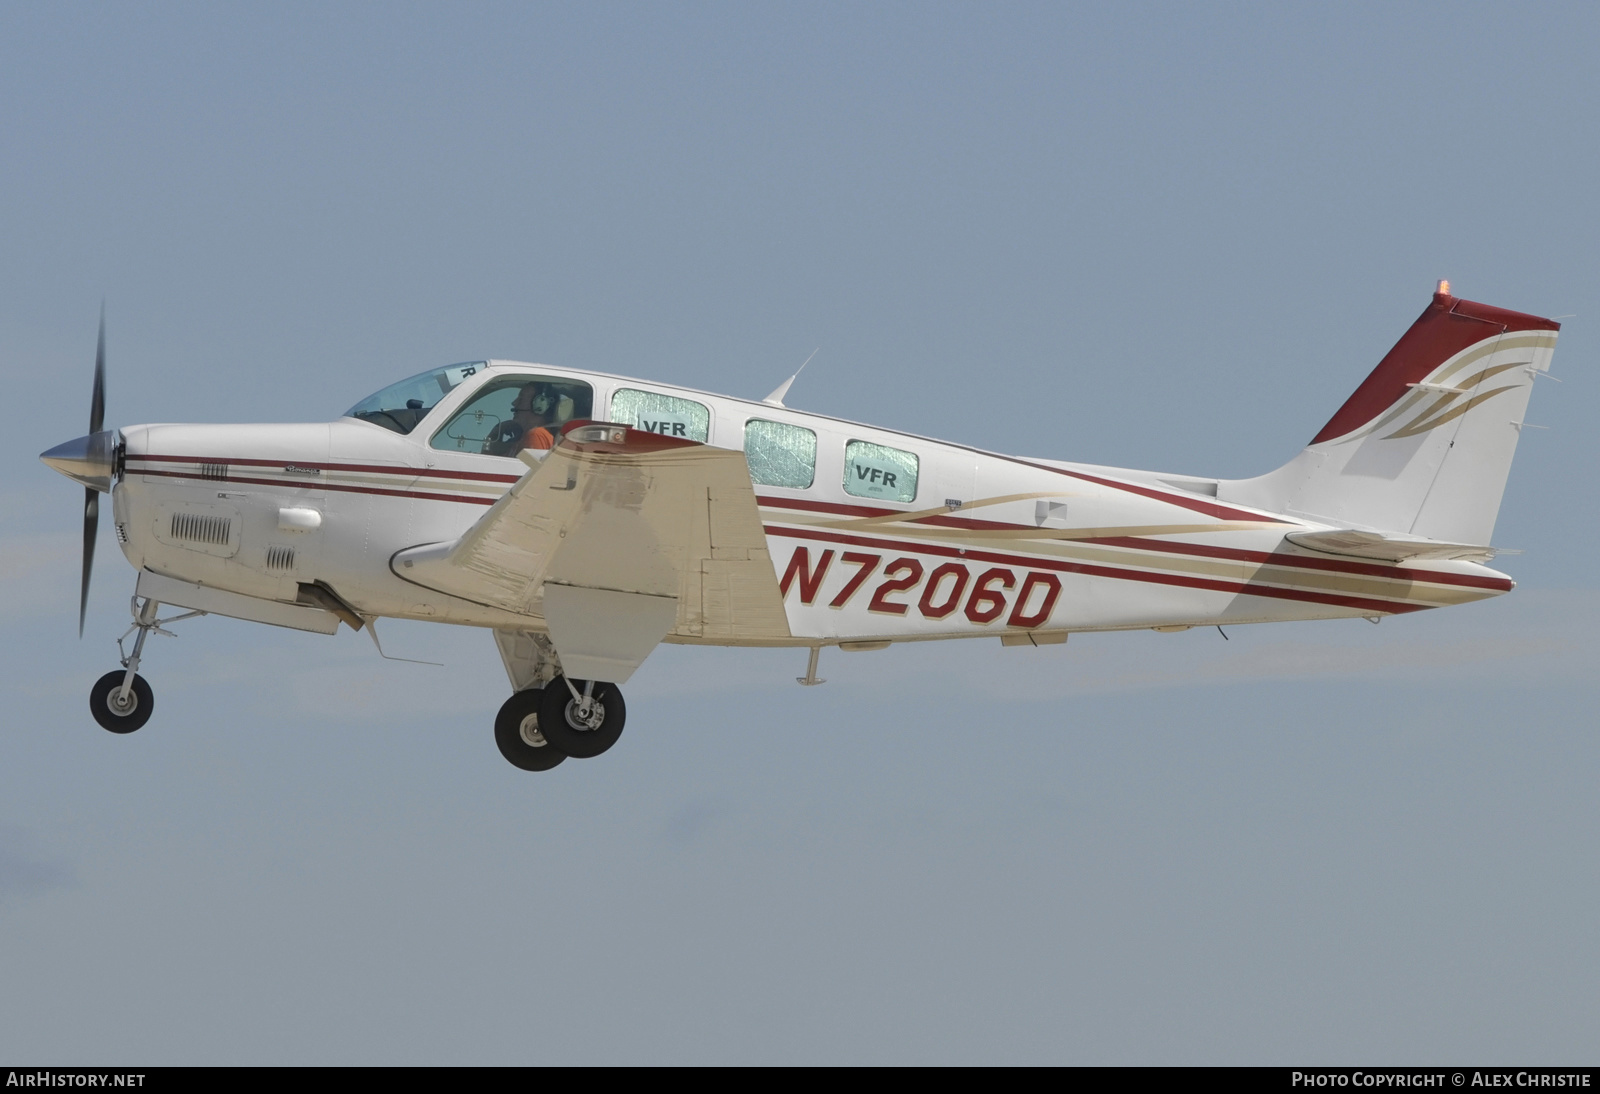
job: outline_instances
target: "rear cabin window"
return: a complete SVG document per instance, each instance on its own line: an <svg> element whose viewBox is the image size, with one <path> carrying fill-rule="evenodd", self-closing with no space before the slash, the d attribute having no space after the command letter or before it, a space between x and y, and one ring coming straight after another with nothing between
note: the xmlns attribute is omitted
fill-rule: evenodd
<svg viewBox="0 0 1600 1094"><path fill-rule="evenodd" d="M809 429L775 421L751 419L745 425L744 451L752 480L755 484L795 488L810 487L814 479L817 445L816 434Z"/></svg>
<svg viewBox="0 0 1600 1094"><path fill-rule="evenodd" d="M852 440L847 444L844 471L844 488L847 493L855 496L911 503L917 494L918 457L913 453L868 442Z"/></svg>
<svg viewBox="0 0 1600 1094"><path fill-rule="evenodd" d="M489 381L438 431L430 442L433 449L515 458L523 448L550 449L566 422L592 416L593 392L587 383L525 374Z"/></svg>
<svg viewBox="0 0 1600 1094"><path fill-rule="evenodd" d="M707 407L695 401L623 387L612 396L610 420L641 430L706 443L709 435L710 414Z"/></svg>

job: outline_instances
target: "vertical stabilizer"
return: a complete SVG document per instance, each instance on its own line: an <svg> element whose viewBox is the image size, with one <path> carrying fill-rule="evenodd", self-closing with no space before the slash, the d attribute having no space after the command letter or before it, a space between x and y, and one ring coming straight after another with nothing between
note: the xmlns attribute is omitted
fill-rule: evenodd
<svg viewBox="0 0 1600 1094"><path fill-rule="evenodd" d="M1535 376L1549 367L1560 325L1554 321L1455 298L1442 281L1430 305L1303 451L1288 464L1262 477L1219 484L1219 498L1339 524L1467 544L1489 544Z"/></svg>

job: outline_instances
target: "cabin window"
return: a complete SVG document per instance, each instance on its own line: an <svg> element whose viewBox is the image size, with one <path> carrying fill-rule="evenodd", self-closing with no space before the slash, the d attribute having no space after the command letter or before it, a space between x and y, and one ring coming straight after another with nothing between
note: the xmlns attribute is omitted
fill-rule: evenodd
<svg viewBox="0 0 1600 1094"><path fill-rule="evenodd" d="M641 430L706 443L709 434L710 414L707 407L695 401L623 387L612 396L610 420Z"/></svg>
<svg viewBox="0 0 1600 1094"><path fill-rule="evenodd" d="M439 450L514 457L524 448L549 450L559 437L561 427L573 419L592 417L593 391L587 383L549 377L522 374L489 381L432 438L431 447Z"/></svg>
<svg viewBox="0 0 1600 1094"><path fill-rule="evenodd" d="M816 433L809 429L775 421L751 419L745 425L744 450L752 480L755 484L795 488L810 487L814 479L817 445Z"/></svg>
<svg viewBox="0 0 1600 1094"><path fill-rule="evenodd" d="M404 435L409 434L442 398L462 382L486 367L486 362L469 362L429 371L394 384L365 399L346 412L346 416L368 422Z"/></svg>
<svg viewBox="0 0 1600 1094"><path fill-rule="evenodd" d="M847 444L844 472L844 488L849 495L901 502L912 502L917 494L918 457L913 453L868 442L852 440Z"/></svg>

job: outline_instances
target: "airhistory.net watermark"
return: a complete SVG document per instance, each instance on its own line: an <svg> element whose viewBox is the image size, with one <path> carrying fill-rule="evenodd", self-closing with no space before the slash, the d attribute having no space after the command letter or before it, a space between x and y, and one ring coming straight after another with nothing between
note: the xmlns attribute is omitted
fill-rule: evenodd
<svg viewBox="0 0 1600 1094"><path fill-rule="evenodd" d="M71 1070L30 1069L28 1070L8 1070L5 1084L6 1088L19 1087L91 1087L140 1087L144 1085L145 1073L117 1072L87 1072Z"/></svg>

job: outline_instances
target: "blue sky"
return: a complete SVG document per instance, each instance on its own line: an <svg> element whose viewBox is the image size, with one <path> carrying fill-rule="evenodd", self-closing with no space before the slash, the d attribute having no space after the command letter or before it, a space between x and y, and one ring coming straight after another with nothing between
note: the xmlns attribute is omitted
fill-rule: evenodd
<svg viewBox="0 0 1600 1094"><path fill-rule="evenodd" d="M0 1057L75 1062L1555 1062L1592 1057L1597 1000L1595 659L1596 301L1596 13L1588 6L340 5L9 6L0 11L0 366L10 394L1 521ZM128 740L94 727L83 693L114 662L133 574L103 541L85 638L75 636L79 494L35 456L84 430L99 301L109 320L109 422L324 420L391 380L449 361L497 356L592 368L759 398L820 346L789 404L1020 454L1231 476L1267 471L1299 450L1412 320L1441 276L1466 298L1570 320L1524 436L1495 535L1518 590L1493 602L1398 620L1075 638L1064 648L1013 651L985 641L823 656L824 688L798 689L801 652L661 649L629 684L630 731L607 757L530 778L499 758L489 725L508 688L487 634L390 624L392 652L449 662L445 670L380 662L362 635L325 638L206 618L149 651L156 719Z"/></svg>

